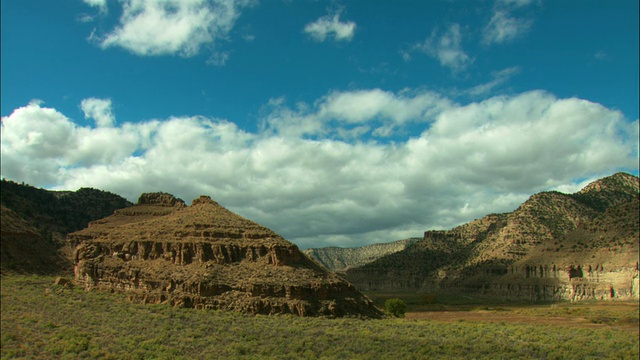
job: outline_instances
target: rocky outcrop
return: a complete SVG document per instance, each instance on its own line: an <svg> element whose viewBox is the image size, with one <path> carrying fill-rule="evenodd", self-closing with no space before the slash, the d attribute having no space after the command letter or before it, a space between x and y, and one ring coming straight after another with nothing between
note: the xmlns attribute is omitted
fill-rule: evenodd
<svg viewBox="0 0 640 360"><path fill-rule="evenodd" d="M88 228L69 235L67 241L77 246L74 257L76 282L85 288L127 292L132 301L147 303L166 303L174 306L231 310L254 314L274 314L287 313L303 316L354 316L376 318L382 315L372 302L345 280L320 266L303 254L296 246L269 229L236 215L205 196L194 200L191 206L185 206L184 202L167 194L142 194L137 205L116 211L112 216L91 223Z"/></svg>
<svg viewBox="0 0 640 360"><path fill-rule="evenodd" d="M567 300L576 301L593 299L598 300L623 300L638 299L638 273L637 261L635 265L626 266L617 264L575 265L560 265L556 264L512 266L508 269L509 274L492 282L484 289L484 293L505 298L537 300Z"/></svg>
<svg viewBox="0 0 640 360"><path fill-rule="evenodd" d="M547 192L534 195L513 212L505 214L492 214L448 231L427 231L422 239L409 248L381 258L364 266L347 270L346 278L362 290L437 292L473 292L506 298L539 300L638 299L638 254L640 230L640 210L638 178L629 174L619 173L590 184L579 192L574 194Z"/></svg>
<svg viewBox="0 0 640 360"><path fill-rule="evenodd" d="M324 266L328 269L335 272L343 272L349 268L362 266L372 262L384 256L398 252L403 250L419 240L419 238L408 239L400 240L389 243L375 244L361 247L347 248L336 247L310 248L304 251L304 253Z"/></svg>

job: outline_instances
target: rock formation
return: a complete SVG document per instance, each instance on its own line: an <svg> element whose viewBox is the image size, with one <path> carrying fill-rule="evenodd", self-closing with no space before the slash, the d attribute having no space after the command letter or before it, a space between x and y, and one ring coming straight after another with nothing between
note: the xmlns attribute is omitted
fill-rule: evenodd
<svg viewBox="0 0 640 360"><path fill-rule="evenodd" d="M305 254L323 265L328 269L335 272L343 272L349 268L362 266L372 262L384 256L404 250L409 246L419 240L419 238L411 238L388 243L374 244L361 247L346 248L336 247L310 248L304 251Z"/></svg>
<svg viewBox="0 0 640 360"><path fill-rule="evenodd" d="M301 316L353 316L377 318L382 314L371 301L359 292L348 282L309 259L296 246L269 229L231 212L205 196L195 199L191 206L167 193L142 194L137 205L116 211L112 216L91 223L86 229L70 234L67 239L75 247L75 282L87 289L100 289L130 293L131 301L147 303L167 303L173 306L230 310L254 314L272 314L289 313Z"/></svg>
<svg viewBox="0 0 640 360"><path fill-rule="evenodd" d="M639 187L638 178L629 174L619 173L594 182L575 194L565 194L557 192L546 192L534 195L513 212L504 214L493 214L447 231L426 231L423 239L405 250L381 258L370 264L347 270L346 278L362 290L438 292L473 292L506 298L538 300L638 299L638 254L640 230Z"/></svg>

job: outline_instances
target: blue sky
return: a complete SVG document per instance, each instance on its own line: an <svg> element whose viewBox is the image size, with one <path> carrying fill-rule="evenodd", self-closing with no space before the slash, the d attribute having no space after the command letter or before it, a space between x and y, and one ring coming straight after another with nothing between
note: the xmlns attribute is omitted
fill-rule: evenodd
<svg viewBox="0 0 640 360"><path fill-rule="evenodd" d="M493 212L511 211L532 194L544 190L576 191L593 179L620 171L638 173L638 1L629 0L603 1L549 1L527 0L448 1L140 0L75 0L55 1L2 1L2 177L52 189L73 189L89 186L112 191L135 201L142 191L166 191L190 201L201 194L208 194L223 205L278 232L302 247L354 246L421 235L423 230L451 227Z"/></svg>

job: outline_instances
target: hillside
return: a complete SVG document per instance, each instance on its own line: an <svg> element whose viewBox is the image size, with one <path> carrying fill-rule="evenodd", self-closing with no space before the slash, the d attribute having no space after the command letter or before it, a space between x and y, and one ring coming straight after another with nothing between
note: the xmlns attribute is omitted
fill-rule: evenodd
<svg viewBox="0 0 640 360"><path fill-rule="evenodd" d="M50 191L2 179L1 183L0 202L2 206L2 220L0 228L2 235L2 243L0 250L2 260L1 269L3 273L7 271L25 273L53 273L71 269L71 263L67 258L69 254L64 247L64 239L68 233L82 229L90 222L112 214L116 210L132 205L127 200L115 194L90 188L82 188L76 191Z"/></svg>
<svg viewBox="0 0 640 360"><path fill-rule="evenodd" d="M605 299L638 297L638 240L639 236L638 177L623 173L618 173L592 183L573 195L556 192L545 192L534 195L513 212L504 214L493 214L447 231L426 231L424 238L405 250L386 256L364 266L347 270L346 278L360 288L366 290L438 292L476 292L505 297L535 299L568 299L575 300L592 298Z"/></svg>
<svg viewBox="0 0 640 360"><path fill-rule="evenodd" d="M334 247L314 248L310 248L304 251L305 254L322 264L328 269L335 272L343 272L349 268L362 266L378 259L384 256L404 250L412 244L419 240L419 238L413 238L400 240L389 243L375 244L361 247L349 248Z"/></svg>
<svg viewBox="0 0 640 360"><path fill-rule="evenodd" d="M111 214L117 209L133 205L129 201L118 195L108 192L90 188L82 188L76 191L52 191L36 188L29 185L20 184L2 179L1 184L1 193L0 202L6 207L12 210L28 222L50 237L54 235L63 235L58 240L62 240L66 234L84 228L91 221L102 218Z"/></svg>
<svg viewBox="0 0 640 360"><path fill-rule="evenodd" d="M0 213L2 226L0 228L1 245L0 258L1 270L3 274L7 272L45 274L49 274L71 269L69 260L65 259L57 250L53 243L44 239L41 235L38 229L28 223L13 211L0 204Z"/></svg>
<svg viewBox="0 0 640 360"><path fill-rule="evenodd" d="M206 196L194 200L190 206L168 193L142 194L136 205L116 211L113 215L93 222L86 228L68 235L67 241L76 249L74 255L74 271L77 283L88 290L93 289L124 292L135 302L150 303L164 303L179 307L221 309L254 314L293 314L301 316L351 316L379 318L382 314L371 302L348 282L309 259L296 246L269 229L231 212Z"/></svg>

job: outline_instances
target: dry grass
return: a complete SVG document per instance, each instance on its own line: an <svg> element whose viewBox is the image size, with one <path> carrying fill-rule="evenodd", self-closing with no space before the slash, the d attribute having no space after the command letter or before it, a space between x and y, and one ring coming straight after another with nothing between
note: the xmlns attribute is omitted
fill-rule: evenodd
<svg viewBox="0 0 640 360"><path fill-rule="evenodd" d="M123 295L52 286L53 278L34 276L3 276L2 281L2 344L1 351L2 359L25 358L100 359L200 359L231 358L270 359L367 359L390 358L407 359L430 358L532 358L565 359L600 358L635 359L639 356L637 334L606 325L591 327L558 326L541 323L494 322L478 320L433 321L422 318L372 320L305 318L290 316L245 316L234 313L173 308L163 305L138 305L127 302ZM564 313L565 307L549 305L546 311ZM536 314L543 310L531 306L521 311ZM617 308L604 315L619 317ZM516 314L518 306L511 310ZM619 314L628 313L621 309Z"/></svg>

